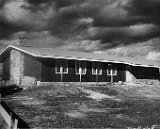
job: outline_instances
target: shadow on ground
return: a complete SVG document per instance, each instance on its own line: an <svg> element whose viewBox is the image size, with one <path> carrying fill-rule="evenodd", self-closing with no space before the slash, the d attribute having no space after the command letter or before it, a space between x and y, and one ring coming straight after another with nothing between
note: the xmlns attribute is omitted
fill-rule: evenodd
<svg viewBox="0 0 160 129"><path fill-rule="evenodd" d="M12 118L13 120L18 119L18 128L21 129L25 129L23 128L27 129L31 129L30 128L25 121L22 120L19 116L15 114L15 112L10 109L4 102L1 102L1 104L10 115L12 112Z"/></svg>
<svg viewBox="0 0 160 129"><path fill-rule="evenodd" d="M31 129L30 128L26 123L26 122L21 119L18 115L15 115L17 114L6 105L8 104L5 104L2 100L1 104L3 107L8 113L8 114L12 114L12 118L13 120L18 119L18 128L21 129L25 129L23 128L27 129ZM7 86L1 86L0 88L0 92L2 97L16 93L22 90L23 89L18 87L20 86L14 85L9 85Z"/></svg>
<svg viewBox="0 0 160 129"><path fill-rule="evenodd" d="M16 85L9 85L7 86L0 86L0 93L2 97L7 96L5 95L10 95L14 93L18 92L22 90L23 89Z"/></svg>

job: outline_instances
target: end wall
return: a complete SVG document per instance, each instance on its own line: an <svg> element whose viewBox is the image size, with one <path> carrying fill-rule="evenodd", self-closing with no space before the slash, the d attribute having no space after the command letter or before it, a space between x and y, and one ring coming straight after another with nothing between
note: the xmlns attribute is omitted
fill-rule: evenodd
<svg viewBox="0 0 160 129"><path fill-rule="evenodd" d="M130 82L141 83L149 83L151 82L155 84L155 83L159 83L159 68L149 67L132 66L131 66L127 66L126 71L126 81Z"/></svg>
<svg viewBox="0 0 160 129"><path fill-rule="evenodd" d="M23 76L23 69L24 61L24 57L22 53L16 50L12 49L10 52L10 80L12 84L15 84L20 85L20 81Z"/></svg>

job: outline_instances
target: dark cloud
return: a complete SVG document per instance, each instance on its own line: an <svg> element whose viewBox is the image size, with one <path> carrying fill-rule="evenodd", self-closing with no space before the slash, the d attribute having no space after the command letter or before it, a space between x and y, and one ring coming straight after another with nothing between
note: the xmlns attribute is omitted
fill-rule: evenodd
<svg viewBox="0 0 160 129"><path fill-rule="evenodd" d="M30 4L32 5L36 5L34 6L41 4L45 3L45 4L47 3L51 3L53 1L51 0L24 0L26 1Z"/></svg>
<svg viewBox="0 0 160 129"><path fill-rule="evenodd" d="M121 27L108 27L104 28L104 27L93 28L93 31L94 33L90 35L90 38L93 40L101 40L103 44L107 44L107 48L108 47L114 47L120 44L129 44L138 42L143 41L145 41L152 38L159 36L160 32L160 27L156 25L152 24L140 24L138 25L127 26ZM110 44L111 42L113 44ZM110 45L108 46L109 43Z"/></svg>
<svg viewBox="0 0 160 129"><path fill-rule="evenodd" d="M139 17L142 22L152 22L158 24L160 23L160 1L158 0L132 0L130 4L132 5L130 6L132 7L128 8L130 15Z"/></svg>
<svg viewBox="0 0 160 129"><path fill-rule="evenodd" d="M132 0L130 4L133 6L130 8L129 8L132 15L148 16L159 16L160 14L159 15L160 11L159 13L160 9L160 1L158 0Z"/></svg>
<svg viewBox="0 0 160 129"><path fill-rule="evenodd" d="M5 17L0 15L0 20L1 18L0 23L0 39L4 39L9 38L12 34L21 30L25 28L19 24L8 21Z"/></svg>
<svg viewBox="0 0 160 129"><path fill-rule="evenodd" d="M40 32L36 34L39 34L46 31L50 33L50 36L44 36L46 42L52 43L51 40L46 40L47 38L54 37L59 39L73 41L79 40L77 44L82 40L89 41L85 44L91 44L98 40L98 45L102 46L97 48L106 49L115 47L121 45L128 45L133 43L137 43L149 40L155 37L158 37L160 32L160 0L15 0L8 0L6 3L4 0L0 0L0 29L2 30L0 33L0 38L8 38L16 33L23 31L27 33L36 32ZM13 2L21 3L16 5L15 3L12 6L17 6L11 9L11 5ZM34 35L37 40L34 40L34 43L38 41L38 36ZM10 3L9 8L6 4ZM63 43L60 45L64 45ZM22 13L15 13L20 12ZM71 43L74 44L74 42Z"/></svg>
<svg viewBox="0 0 160 129"><path fill-rule="evenodd" d="M5 0L0 0L0 8L2 8L6 2Z"/></svg>

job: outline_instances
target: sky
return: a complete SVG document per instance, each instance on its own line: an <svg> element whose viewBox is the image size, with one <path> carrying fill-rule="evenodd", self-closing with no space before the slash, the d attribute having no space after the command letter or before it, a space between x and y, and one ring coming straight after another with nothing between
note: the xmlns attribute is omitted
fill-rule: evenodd
<svg viewBox="0 0 160 129"><path fill-rule="evenodd" d="M160 0L0 0L0 42L2 47L10 44L9 40L10 41L19 37L22 39L22 46L45 47L59 48L67 50L82 51L80 52L98 53L102 54L105 53L113 55L132 57L138 59L140 56L149 61L154 61L160 63Z"/></svg>

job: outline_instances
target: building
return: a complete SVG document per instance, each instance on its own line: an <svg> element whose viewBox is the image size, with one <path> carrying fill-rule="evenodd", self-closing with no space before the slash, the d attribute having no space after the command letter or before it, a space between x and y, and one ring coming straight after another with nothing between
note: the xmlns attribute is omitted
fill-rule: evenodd
<svg viewBox="0 0 160 129"><path fill-rule="evenodd" d="M3 80L7 81L9 80L15 84L20 85L21 83L21 79L25 76L35 77L38 81L43 82L101 82L119 82L117 81L130 82L139 80L141 81L145 80L154 81L159 81L159 67L156 63L150 62L143 60L137 60L130 58L113 56L104 54L90 53L86 53L71 51L66 51L58 49L28 47L24 47L9 45L5 50L0 53L0 60L3 64L2 77Z"/></svg>

